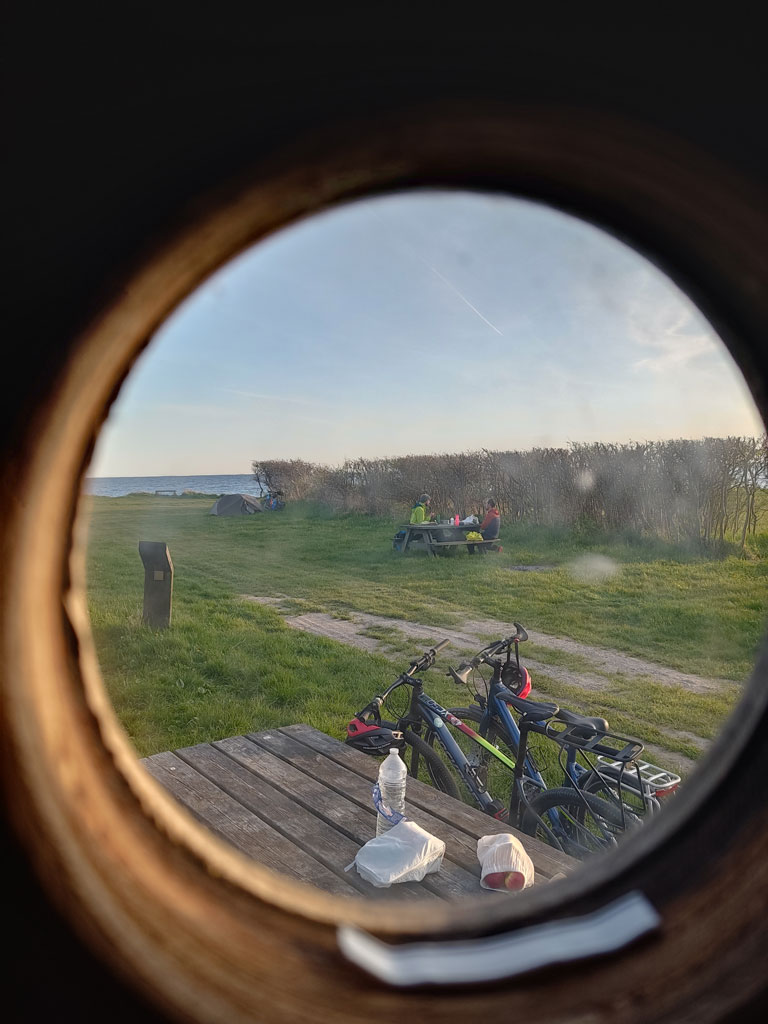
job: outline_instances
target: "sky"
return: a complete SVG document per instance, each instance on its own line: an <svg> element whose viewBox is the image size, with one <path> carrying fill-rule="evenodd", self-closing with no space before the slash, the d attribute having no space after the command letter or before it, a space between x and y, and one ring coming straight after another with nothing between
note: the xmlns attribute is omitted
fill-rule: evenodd
<svg viewBox="0 0 768 1024"><path fill-rule="evenodd" d="M707 320L670 279L634 249L595 226L556 209L523 199L469 192L417 191L355 201L300 221L252 247L215 273L164 322L124 385L99 438L89 477L248 474L254 460L299 458L333 467L350 458L545 447L600 440L620 443L672 438L761 434L764 429L740 372Z"/></svg>

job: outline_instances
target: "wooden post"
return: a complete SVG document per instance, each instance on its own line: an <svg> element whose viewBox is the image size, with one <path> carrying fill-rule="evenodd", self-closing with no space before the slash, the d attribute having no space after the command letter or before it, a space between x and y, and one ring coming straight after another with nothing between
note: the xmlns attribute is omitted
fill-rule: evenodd
<svg viewBox="0 0 768 1024"><path fill-rule="evenodd" d="M173 582L173 566L167 545L162 542L140 541L139 550L145 569L143 619L143 623L156 628L166 628L170 626Z"/></svg>

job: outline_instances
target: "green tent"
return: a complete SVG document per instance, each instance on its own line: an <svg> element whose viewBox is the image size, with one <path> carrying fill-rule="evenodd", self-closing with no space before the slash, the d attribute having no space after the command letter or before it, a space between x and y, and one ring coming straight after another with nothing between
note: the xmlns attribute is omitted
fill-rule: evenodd
<svg viewBox="0 0 768 1024"><path fill-rule="evenodd" d="M220 496L210 510L209 515L230 516L248 515L263 511L260 500L252 495L242 494L227 494Z"/></svg>

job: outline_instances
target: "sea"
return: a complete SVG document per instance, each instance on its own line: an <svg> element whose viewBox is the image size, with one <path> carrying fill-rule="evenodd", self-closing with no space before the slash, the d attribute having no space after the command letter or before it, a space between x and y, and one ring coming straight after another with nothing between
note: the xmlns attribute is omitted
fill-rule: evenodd
<svg viewBox="0 0 768 1024"><path fill-rule="evenodd" d="M257 497L264 493L251 474L236 475L164 476L136 477L89 477L85 479L84 492L90 495L106 497L117 497L133 494L154 494L161 492L180 495L188 491L204 494L218 495L233 493L246 493Z"/></svg>

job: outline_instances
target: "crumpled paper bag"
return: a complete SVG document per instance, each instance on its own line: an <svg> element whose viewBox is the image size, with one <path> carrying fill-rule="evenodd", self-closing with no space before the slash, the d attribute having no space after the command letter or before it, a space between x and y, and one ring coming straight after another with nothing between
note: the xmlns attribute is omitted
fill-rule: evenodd
<svg viewBox="0 0 768 1024"><path fill-rule="evenodd" d="M387 832L370 840L360 848L354 860L346 870L354 866L362 877L377 887L388 887L394 883L421 881L426 875L440 870L445 850L445 843L408 819L403 819Z"/></svg>

